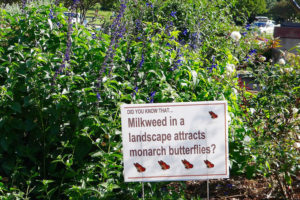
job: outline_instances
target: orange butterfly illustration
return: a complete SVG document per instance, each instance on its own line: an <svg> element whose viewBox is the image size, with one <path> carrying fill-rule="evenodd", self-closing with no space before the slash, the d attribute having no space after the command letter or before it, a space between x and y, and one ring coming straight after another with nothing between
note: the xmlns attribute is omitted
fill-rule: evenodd
<svg viewBox="0 0 300 200"><path fill-rule="evenodd" d="M192 164L185 159L183 160L182 161L182 162L184 165L186 169L188 169L193 168L193 164Z"/></svg>
<svg viewBox="0 0 300 200"><path fill-rule="evenodd" d="M145 168L141 165L138 163L134 163L134 165L136 168L138 172L143 172L147 169Z"/></svg>
<svg viewBox="0 0 300 200"><path fill-rule="evenodd" d="M170 166L165 163L165 162L161 160L157 162L160 164L158 165L160 165L162 170L166 170L170 168Z"/></svg>
<svg viewBox="0 0 300 200"><path fill-rule="evenodd" d="M212 119L215 119L219 116L212 111L209 111L209 115L210 114Z"/></svg>
<svg viewBox="0 0 300 200"><path fill-rule="evenodd" d="M214 164L207 160L204 160L205 165L206 163L207 168L213 168L214 166Z"/></svg>

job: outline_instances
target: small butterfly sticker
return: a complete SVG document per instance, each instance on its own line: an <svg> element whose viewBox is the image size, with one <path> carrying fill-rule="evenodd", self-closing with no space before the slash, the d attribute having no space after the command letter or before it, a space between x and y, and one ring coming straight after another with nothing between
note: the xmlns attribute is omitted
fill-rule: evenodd
<svg viewBox="0 0 300 200"><path fill-rule="evenodd" d="M207 168L213 168L214 166L214 164L207 160L204 160L205 165L206 163Z"/></svg>
<svg viewBox="0 0 300 200"><path fill-rule="evenodd" d="M170 166L163 161L161 160L157 162L160 164L158 165L160 165L162 170L165 170L170 169Z"/></svg>
<svg viewBox="0 0 300 200"><path fill-rule="evenodd" d="M193 168L193 164L192 164L185 159L183 160L182 161L182 162L184 165L186 169L190 169Z"/></svg>
<svg viewBox="0 0 300 200"><path fill-rule="evenodd" d="M145 171L147 169L145 168L141 165L138 163L134 163L134 165L136 168L139 173L140 171L140 173Z"/></svg>
<svg viewBox="0 0 300 200"><path fill-rule="evenodd" d="M209 115L210 114L212 119L214 119L218 118L218 115L213 112L214 111L209 111Z"/></svg>

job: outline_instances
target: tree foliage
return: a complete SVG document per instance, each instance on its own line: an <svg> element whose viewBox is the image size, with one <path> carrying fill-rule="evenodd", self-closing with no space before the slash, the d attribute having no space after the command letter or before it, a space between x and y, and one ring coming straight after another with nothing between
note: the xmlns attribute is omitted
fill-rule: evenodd
<svg viewBox="0 0 300 200"><path fill-rule="evenodd" d="M278 2L269 10L269 12L273 18L275 20L279 22L290 21L296 21L300 20L300 15L288 0L282 0Z"/></svg>
<svg viewBox="0 0 300 200"><path fill-rule="evenodd" d="M242 19L247 19L248 17L252 18L256 16L257 15L264 13L267 11L267 5L266 0L241 0L236 2L234 11L235 13L235 18L237 22L240 22L244 20Z"/></svg>
<svg viewBox="0 0 300 200"><path fill-rule="evenodd" d="M117 0L100 0L101 8L103 10L111 10L115 7L113 6L119 1Z"/></svg>

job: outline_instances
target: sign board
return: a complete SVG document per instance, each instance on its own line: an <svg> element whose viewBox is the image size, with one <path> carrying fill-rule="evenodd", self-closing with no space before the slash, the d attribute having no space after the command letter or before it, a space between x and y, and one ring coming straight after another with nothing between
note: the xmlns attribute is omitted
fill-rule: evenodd
<svg viewBox="0 0 300 200"><path fill-rule="evenodd" d="M121 106L123 148L124 170L125 182L146 181L159 181L192 180L220 178L229 178L228 147L227 114L227 101L212 101L210 102L172 103L146 104L125 104Z"/></svg>

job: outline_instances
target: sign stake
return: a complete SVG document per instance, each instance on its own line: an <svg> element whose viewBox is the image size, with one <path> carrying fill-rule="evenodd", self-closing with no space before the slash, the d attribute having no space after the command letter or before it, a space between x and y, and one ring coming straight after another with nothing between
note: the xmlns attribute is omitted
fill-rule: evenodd
<svg viewBox="0 0 300 200"><path fill-rule="evenodd" d="M209 200L209 179L207 179L207 200Z"/></svg>
<svg viewBox="0 0 300 200"><path fill-rule="evenodd" d="M207 200L209 200L209 183L208 172L208 168L206 168L207 170ZM207 147L207 142L208 138L206 136L205 143L206 141L206 145ZM208 155L206 153L206 160L208 160L208 157L207 159ZM205 129L205 132L207 132L207 129Z"/></svg>
<svg viewBox="0 0 300 200"><path fill-rule="evenodd" d="M145 196L144 191L144 182L142 182L142 199L145 200L145 197L144 194Z"/></svg>

